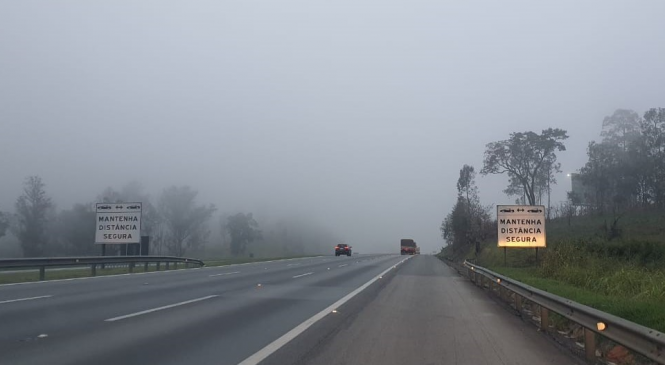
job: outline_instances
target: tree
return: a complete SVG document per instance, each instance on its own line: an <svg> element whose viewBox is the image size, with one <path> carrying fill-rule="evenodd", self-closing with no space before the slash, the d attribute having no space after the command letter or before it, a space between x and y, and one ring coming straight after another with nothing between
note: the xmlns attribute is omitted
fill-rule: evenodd
<svg viewBox="0 0 665 365"><path fill-rule="evenodd" d="M477 195L477 188L475 185L475 172L474 167L465 164L460 171L458 180L457 185L458 195L462 195L466 197L467 201L470 202L471 197Z"/></svg>
<svg viewBox="0 0 665 365"><path fill-rule="evenodd" d="M62 252L67 255L88 255L95 254L98 250L94 243L95 241L95 225L96 213L91 204L76 204L71 209L62 211L57 215L55 228L53 233L57 244Z"/></svg>
<svg viewBox="0 0 665 365"><path fill-rule="evenodd" d="M653 203L660 207L665 206L665 108L653 108L645 112L640 128L641 130L641 143L644 156L647 162L646 164L648 192Z"/></svg>
<svg viewBox="0 0 665 365"><path fill-rule="evenodd" d="M477 188L475 184L475 172L473 167L468 165L464 165L460 172L457 184L458 194L458 199L453 209L444 220L440 228L442 236L447 243L452 246L454 252L468 246L473 246L476 254L480 252L480 244L486 237L487 230L485 229L489 220L489 207L483 207L479 201Z"/></svg>
<svg viewBox="0 0 665 365"><path fill-rule="evenodd" d="M2 238L6 233L6 231L9 226L9 220L5 213L0 212L0 238Z"/></svg>
<svg viewBox="0 0 665 365"><path fill-rule="evenodd" d="M253 217L251 213L246 214L238 213L227 218L226 229L231 239L230 246L231 244L231 253L234 255L238 255L244 253L248 244L258 239L261 239L262 235L257 222Z"/></svg>
<svg viewBox="0 0 665 365"><path fill-rule="evenodd" d="M520 132L512 133L509 139L490 143L486 145L484 164L481 175L507 173L513 184L520 185L529 205L536 205L536 193L539 182L544 170L556 166L556 151L565 151L565 146L562 141L568 138L566 130L548 128L539 135L533 132Z"/></svg>
<svg viewBox="0 0 665 365"><path fill-rule="evenodd" d="M24 256L29 257L37 257L43 255L47 240L46 233L49 215L53 207L53 203L44 190L45 185L39 176L30 176L24 181L23 193L17 200L15 205L17 221L15 229L15 233L21 244Z"/></svg>
<svg viewBox="0 0 665 365"><path fill-rule="evenodd" d="M550 205L551 186L556 183L555 173L561 173L561 163L554 163L549 159L547 159L544 164L544 168L541 169L536 177L534 185L535 200L538 204L542 204L544 194L547 194L547 200L548 212ZM516 204L526 205L526 194L518 178L514 177L509 177L509 183L507 188L502 191L508 196L517 196Z"/></svg>
<svg viewBox="0 0 665 365"><path fill-rule="evenodd" d="M648 135L651 126L639 118L638 114L632 110L618 109L610 116L604 118L601 135L603 139L600 143L590 142L587 150L588 161L580 171L580 177L583 183L595 191L594 202L595 209L602 213L610 209L616 213L632 207L638 204L647 205L653 192L649 175L652 167Z"/></svg>
<svg viewBox="0 0 665 365"><path fill-rule="evenodd" d="M617 145L622 151L626 152L630 144L634 143L639 138L640 132L640 119L638 114L634 110L618 109L611 115L604 118L602 126L601 137L603 137L603 142L605 142Z"/></svg>
<svg viewBox="0 0 665 365"><path fill-rule="evenodd" d="M210 233L206 224L216 209L213 205L205 206L206 205L197 206L196 201L197 191L193 190L188 186L174 186L165 190L160 197L159 202L159 212L162 224L160 225L162 230L159 234L164 239L163 243L170 253L177 256L183 256L187 249L195 249L201 246L207 239Z"/></svg>

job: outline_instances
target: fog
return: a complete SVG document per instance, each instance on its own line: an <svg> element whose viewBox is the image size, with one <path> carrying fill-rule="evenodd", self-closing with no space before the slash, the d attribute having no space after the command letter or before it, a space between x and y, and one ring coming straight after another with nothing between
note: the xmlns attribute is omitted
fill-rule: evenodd
<svg viewBox="0 0 665 365"><path fill-rule="evenodd" d="M621 107L642 113L648 108L662 106L665 93L663 1L560 1L548 3L528 1L195 1L0 1L0 211L12 211L26 175L40 175L59 210L94 200L103 189L139 180L153 197L171 185L188 185L199 191L198 203L215 204L219 213L251 212L259 223L292 216L328 229L360 252L396 252L399 238L414 238L427 254L445 245L438 227L456 201L458 172L465 163L481 170L485 144L507 138L511 132L560 128L568 130L567 150L558 155L563 167L551 200L561 202L570 186L565 174L584 165L588 141L598 139L603 118ZM502 175L476 178L483 204L511 204L515 200L502 194L509 177Z"/></svg>

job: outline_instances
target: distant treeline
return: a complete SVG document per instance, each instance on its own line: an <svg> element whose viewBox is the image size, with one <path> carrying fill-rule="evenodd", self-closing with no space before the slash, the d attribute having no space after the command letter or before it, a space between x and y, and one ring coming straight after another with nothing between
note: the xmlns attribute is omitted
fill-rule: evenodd
<svg viewBox="0 0 665 365"><path fill-rule="evenodd" d="M96 202L112 203L131 202L142 202L141 234L150 237L150 254L214 256L265 255L283 256L319 253L339 242L337 237L322 227L306 222L283 218L266 222L266 227L260 227L252 213L221 214L218 221L214 219L217 208L211 204L197 204L198 191L188 186L174 186L164 189L156 199L152 199L138 182L130 182L118 190L107 188L97 197ZM0 212L0 251L5 256L41 257L46 256L99 255L101 251L99 245L95 245L95 202L78 203L69 209L57 210L46 190L46 185L39 176L31 176L25 179L22 193L16 200L14 212ZM119 253L124 245L107 245L109 254Z"/></svg>

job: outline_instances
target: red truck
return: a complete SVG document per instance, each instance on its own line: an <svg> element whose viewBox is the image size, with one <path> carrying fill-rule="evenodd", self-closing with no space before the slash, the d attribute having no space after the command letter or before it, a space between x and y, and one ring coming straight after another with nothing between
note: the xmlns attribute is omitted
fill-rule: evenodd
<svg viewBox="0 0 665 365"><path fill-rule="evenodd" d="M417 245L415 241L412 239L401 239L401 255L405 255L409 254L411 255L418 254L420 253L420 249Z"/></svg>

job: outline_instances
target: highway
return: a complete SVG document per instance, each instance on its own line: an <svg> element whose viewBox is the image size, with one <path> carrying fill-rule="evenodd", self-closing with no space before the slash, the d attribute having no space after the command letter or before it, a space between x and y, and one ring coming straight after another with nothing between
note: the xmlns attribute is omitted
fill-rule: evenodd
<svg viewBox="0 0 665 365"><path fill-rule="evenodd" d="M533 327L524 323L432 256L356 255L349 257L327 256L210 268L21 284L0 285L0 364L240 364L516 364L576 364L575 360L559 350Z"/></svg>

